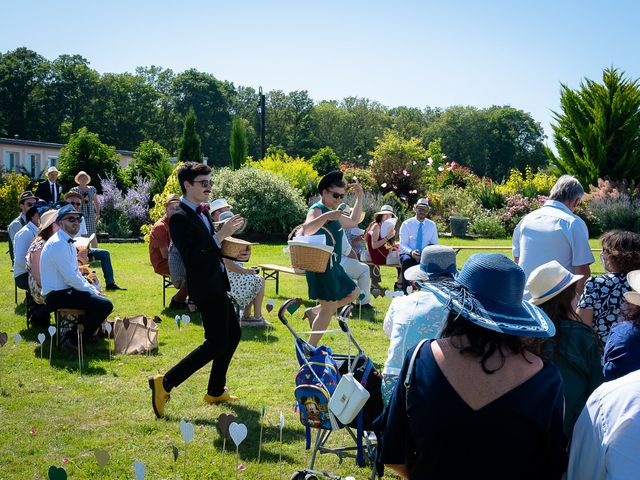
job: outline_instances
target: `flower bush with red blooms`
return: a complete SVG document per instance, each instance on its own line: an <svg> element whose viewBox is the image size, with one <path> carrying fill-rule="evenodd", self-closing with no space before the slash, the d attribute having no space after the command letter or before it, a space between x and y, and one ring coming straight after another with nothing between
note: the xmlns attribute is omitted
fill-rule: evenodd
<svg viewBox="0 0 640 480"><path fill-rule="evenodd" d="M468 168L461 165L454 161L450 161L437 168L440 172L437 177L437 183L439 187L456 186L462 188L466 188L477 184L481 182L481 179Z"/></svg>
<svg viewBox="0 0 640 480"><path fill-rule="evenodd" d="M501 222L503 223L507 232L512 232L515 227L522 218L530 212L539 208L547 201L548 197L540 195L530 198L524 196L520 194L517 194L507 198L506 202L505 211L500 217Z"/></svg>

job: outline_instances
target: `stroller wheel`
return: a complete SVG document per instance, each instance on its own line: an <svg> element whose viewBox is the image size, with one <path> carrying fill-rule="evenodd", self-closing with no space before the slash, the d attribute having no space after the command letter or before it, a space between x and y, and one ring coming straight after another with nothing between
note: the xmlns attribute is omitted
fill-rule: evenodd
<svg viewBox="0 0 640 480"><path fill-rule="evenodd" d="M305 478L305 472L303 471L297 471L293 473L293 474L290 478L290 480L304 480Z"/></svg>

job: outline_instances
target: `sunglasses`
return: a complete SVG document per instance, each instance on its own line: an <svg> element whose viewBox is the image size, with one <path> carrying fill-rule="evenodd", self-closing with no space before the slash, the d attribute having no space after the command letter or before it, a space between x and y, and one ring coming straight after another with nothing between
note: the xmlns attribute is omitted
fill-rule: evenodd
<svg viewBox="0 0 640 480"><path fill-rule="evenodd" d="M67 216L62 219L71 223L78 223L81 221L80 217L76 216Z"/></svg>
<svg viewBox="0 0 640 480"><path fill-rule="evenodd" d="M341 194L333 191L329 191L329 192L333 197L335 199L343 199L345 196L344 192L343 194Z"/></svg>
<svg viewBox="0 0 640 480"><path fill-rule="evenodd" d="M198 184L205 188L212 186L213 186L213 181L211 180L201 180L199 181L195 181L191 183L194 184Z"/></svg>

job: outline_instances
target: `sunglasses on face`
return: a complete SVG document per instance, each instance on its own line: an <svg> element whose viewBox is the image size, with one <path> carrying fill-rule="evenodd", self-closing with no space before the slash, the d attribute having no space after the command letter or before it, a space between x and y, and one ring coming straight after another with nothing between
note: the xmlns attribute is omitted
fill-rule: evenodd
<svg viewBox="0 0 640 480"><path fill-rule="evenodd" d="M341 194L337 192L331 191L328 192L333 196L334 199L342 199L345 197L345 193Z"/></svg>
<svg viewBox="0 0 640 480"><path fill-rule="evenodd" d="M68 216L62 219L71 223L79 223L80 221L80 217L74 216Z"/></svg>
<svg viewBox="0 0 640 480"><path fill-rule="evenodd" d="M213 185L213 181L211 180L202 180L198 181L195 181L191 184L198 184L204 188L205 188L209 187Z"/></svg>

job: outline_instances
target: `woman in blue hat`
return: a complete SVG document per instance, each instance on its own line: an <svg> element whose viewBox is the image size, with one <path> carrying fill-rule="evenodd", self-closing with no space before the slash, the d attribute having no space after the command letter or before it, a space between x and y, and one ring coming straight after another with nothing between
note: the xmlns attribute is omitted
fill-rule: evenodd
<svg viewBox="0 0 640 480"><path fill-rule="evenodd" d="M407 353L400 375L400 380L384 418L380 419L383 432L380 460L405 478L490 478L494 480L561 479L566 465L566 443L563 431L563 407L562 382L558 369L535 354L537 341L529 337L547 338L555 335L554 325L540 308L522 300L526 276L521 268L502 254L476 254L468 260L455 281L423 284L423 288L432 292L449 311L440 339L422 342Z"/></svg>
<svg viewBox="0 0 640 480"><path fill-rule="evenodd" d="M324 331L328 327L331 318L337 309L356 300L359 294L359 290L354 281L349 277L340 264L341 258L343 229L356 227L362 211L362 201L364 193L359 183L350 184L356 195L356 200L349 216L344 215L342 210L336 208L341 204L346 192L346 185L341 171L332 171L325 175L318 184L318 192L322 198L310 207L303 228L303 235L310 235L321 234L325 236L326 244L334 247L332 255L325 272L305 272L308 285L309 298L319 302L319 306L307 310L304 315L309 319L313 331ZM316 346L321 338L323 333L314 334L310 336L309 343Z"/></svg>

